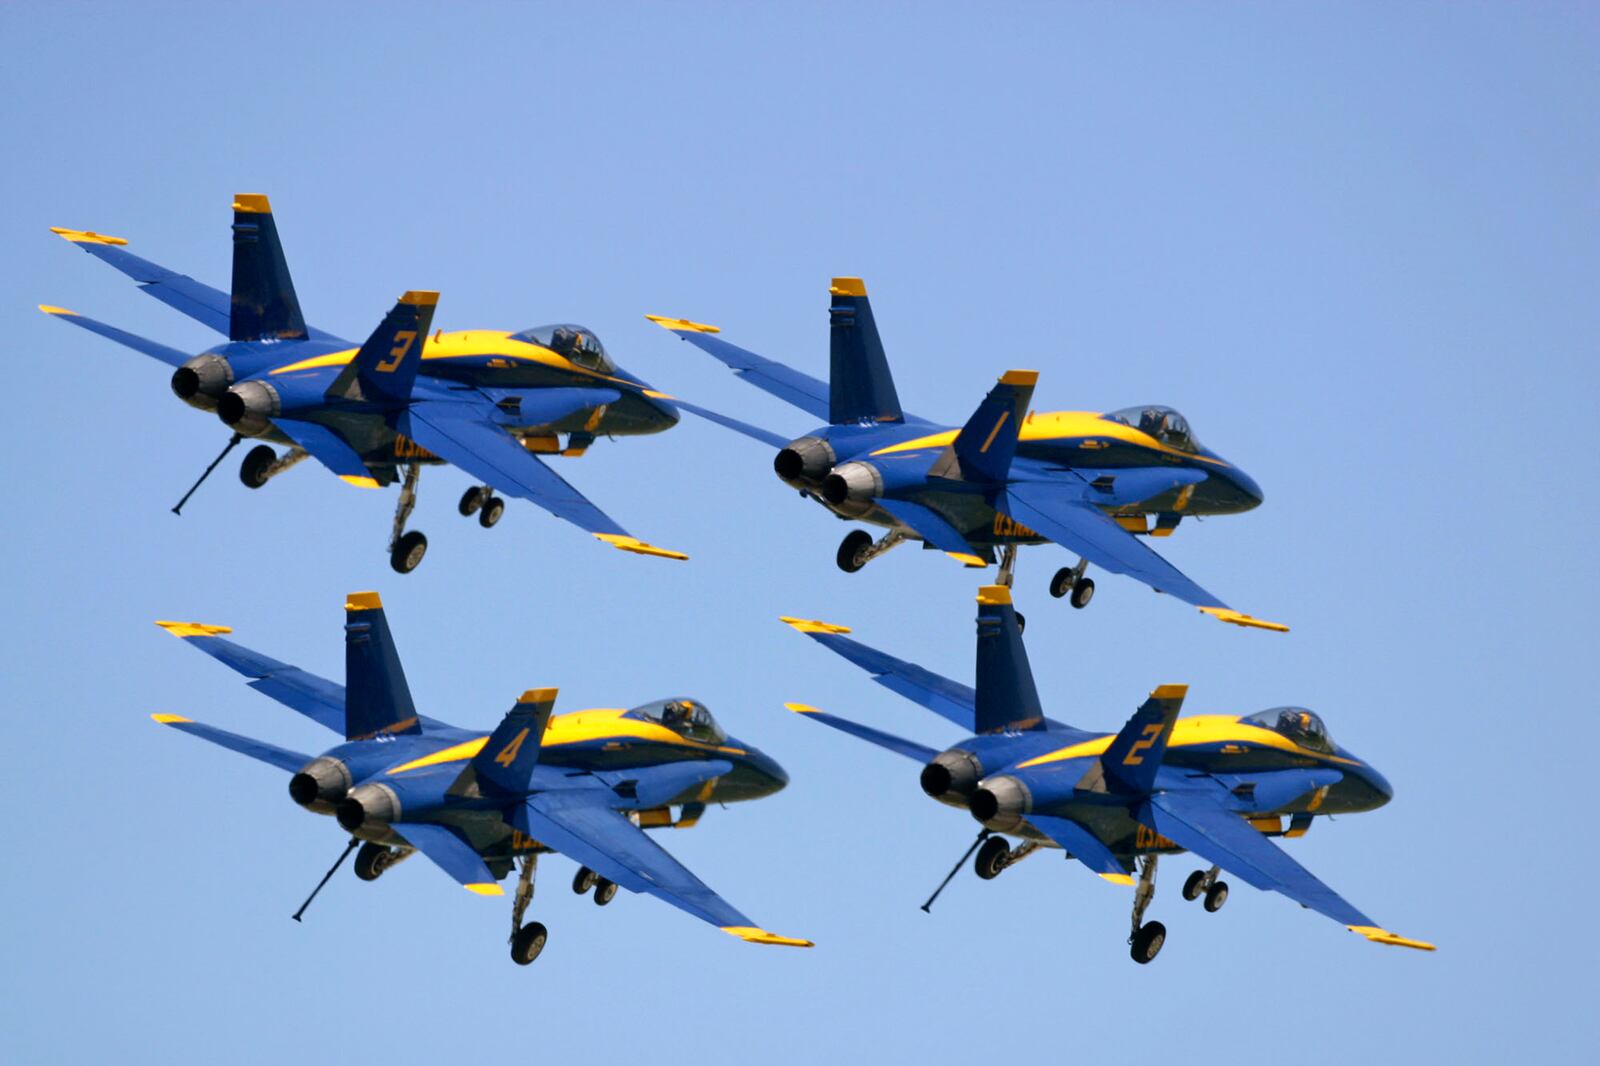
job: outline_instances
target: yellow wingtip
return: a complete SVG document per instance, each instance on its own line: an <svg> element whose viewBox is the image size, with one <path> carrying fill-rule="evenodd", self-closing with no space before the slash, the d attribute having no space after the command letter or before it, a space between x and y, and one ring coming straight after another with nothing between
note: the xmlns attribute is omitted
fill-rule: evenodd
<svg viewBox="0 0 1600 1066"><path fill-rule="evenodd" d="M804 939L786 937L771 933L758 927L720 927L723 932L736 936L747 942L772 945L809 948L814 946L814 942Z"/></svg>
<svg viewBox="0 0 1600 1066"><path fill-rule="evenodd" d="M988 565L982 558L969 553L953 552L945 552L949 557L969 568L983 568Z"/></svg>
<svg viewBox="0 0 1600 1066"><path fill-rule="evenodd" d="M123 246L129 243L126 239L97 233L93 231L81 231L59 227L51 227L52 232L74 243L84 243Z"/></svg>
<svg viewBox="0 0 1600 1066"><path fill-rule="evenodd" d="M859 277L835 277L831 279L830 294L835 295L848 295L862 297L867 296L867 290L863 279Z"/></svg>
<svg viewBox="0 0 1600 1066"><path fill-rule="evenodd" d="M1437 951L1436 945L1431 943L1400 936L1380 927L1351 925L1347 928L1373 942L1427 951Z"/></svg>
<svg viewBox="0 0 1600 1066"><path fill-rule="evenodd" d="M375 489L380 488L379 482L375 479L369 476L343 475L339 475L340 479L346 483L355 487L366 489Z"/></svg>
<svg viewBox="0 0 1600 1066"><path fill-rule="evenodd" d="M650 314L645 314L647 319L670 331L681 332L720 333L720 327L680 318Z"/></svg>
<svg viewBox="0 0 1600 1066"><path fill-rule="evenodd" d="M440 295L439 291L423 290L409 290L401 296L399 303L415 306L436 306Z"/></svg>
<svg viewBox="0 0 1600 1066"><path fill-rule="evenodd" d="M822 713L819 708L809 705L798 703L787 702L783 705L792 712L802 714L809 714Z"/></svg>
<svg viewBox="0 0 1600 1066"><path fill-rule="evenodd" d="M177 637L182 638L208 636L213 636L232 633L232 627L191 622L157 620L155 624Z"/></svg>
<svg viewBox="0 0 1600 1066"><path fill-rule="evenodd" d="M780 621L803 633L819 633L846 634L852 632L850 627L828 623L823 621L784 616L780 616Z"/></svg>
<svg viewBox="0 0 1600 1066"><path fill-rule="evenodd" d="M558 689L554 687L548 687L526 690L519 698L518 703L537 703L552 702L557 698Z"/></svg>
<svg viewBox="0 0 1600 1066"><path fill-rule="evenodd" d="M1035 386L1040 373L1035 370L1026 370L1014 369L1004 373L998 381L1002 384L1016 386Z"/></svg>
<svg viewBox="0 0 1600 1066"><path fill-rule="evenodd" d="M165 713L156 713L151 715L152 720L161 724L175 724L192 722L192 720L186 717L180 715Z"/></svg>
<svg viewBox="0 0 1600 1066"><path fill-rule="evenodd" d="M1276 632L1290 632L1289 627L1283 624L1260 619L1244 613L1226 608L1212 607L1200 607L1198 610L1228 624L1249 628L1259 628Z"/></svg>
<svg viewBox="0 0 1600 1066"><path fill-rule="evenodd" d="M504 891L498 883L473 883L462 886L469 891L482 896L499 896L504 895Z"/></svg>
<svg viewBox="0 0 1600 1066"><path fill-rule="evenodd" d="M78 313L65 308L52 305L40 304L37 309L44 313L56 316L68 316L77 317Z"/></svg>
<svg viewBox="0 0 1600 1066"><path fill-rule="evenodd" d="M1007 605L1013 603L1010 586L1000 585L988 585L980 587L978 594L977 601L980 605Z"/></svg>
<svg viewBox="0 0 1600 1066"><path fill-rule="evenodd" d="M1134 886L1135 880L1132 876L1125 873L1101 873L1097 875L1109 883L1126 886Z"/></svg>
<svg viewBox="0 0 1600 1066"><path fill-rule="evenodd" d="M237 212L263 214L268 214L272 211L268 197L263 194L253 194L241 193L234 196L232 204L232 209Z"/></svg>
<svg viewBox="0 0 1600 1066"><path fill-rule="evenodd" d="M383 606L379 592L374 591L360 591L347 594L345 605L346 611L356 611L381 609Z"/></svg>
<svg viewBox="0 0 1600 1066"><path fill-rule="evenodd" d="M595 533L595 537L620 550L636 554L679 560L686 560L690 557L682 552L656 547L631 536Z"/></svg>

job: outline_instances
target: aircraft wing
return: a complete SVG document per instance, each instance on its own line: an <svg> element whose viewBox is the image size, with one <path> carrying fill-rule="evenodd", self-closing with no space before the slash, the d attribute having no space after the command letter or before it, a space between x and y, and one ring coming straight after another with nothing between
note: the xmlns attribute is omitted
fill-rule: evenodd
<svg viewBox="0 0 1600 1066"><path fill-rule="evenodd" d="M1126 574L1162 592L1168 593L1223 621L1239 625L1287 632L1287 626L1261 620L1234 610L1194 582L1091 503L1062 486L1042 481L1013 481L996 497L996 507L1013 519L1109 571Z"/></svg>
<svg viewBox="0 0 1600 1066"><path fill-rule="evenodd" d="M924 764L933 760L939 754L934 749L855 722L826 713L812 706L796 703L785 703L786 708L845 733Z"/></svg>
<svg viewBox="0 0 1600 1066"><path fill-rule="evenodd" d="M975 690L915 665L899 660L843 636L850 628L819 621L784 617L782 621L872 674L875 681L899 695L931 710L969 732L975 732Z"/></svg>
<svg viewBox="0 0 1600 1066"><path fill-rule="evenodd" d="M442 825L425 823L392 823L391 828L404 838L406 842L429 859L466 889L480 895L504 895L502 889L476 850L451 828Z"/></svg>
<svg viewBox="0 0 1600 1066"><path fill-rule="evenodd" d="M536 792L510 813L515 828L564 854L630 891L647 893L748 942L812 947L809 941L777 936L753 925L750 920L704 884L621 813L608 806L602 792Z"/></svg>
<svg viewBox="0 0 1600 1066"><path fill-rule="evenodd" d="M634 553L686 560L686 554L652 546L635 538L530 453L516 439L498 425L481 405L461 402L427 401L415 403L399 417L399 431L426 449L504 493L526 499L620 549Z"/></svg>
<svg viewBox="0 0 1600 1066"><path fill-rule="evenodd" d="M157 625L185 642L251 679L249 686L342 736L345 730L345 691L344 687L295 667L241 646L220 636L232 632L231 627L158 620Z"/></svg>
<svg viewBox="0 0 1600 1066"><path fill-rule="evenodd" d="M1276 891L1374 941L1434 951L1432 944L1400 937L1378 926L1252 827L1241 817L1198 793L1170 792L1155 794L1134 812L1137 820L1186 849L1263 890Z"/></svg>
<svg viewBox="0 0 1600 1066"><path fill-rule="evenodd" d="M152 714L152 720L292 773L297 772L311 760L311 756L287 750L265 742L246 737L197 722L175 714Z"/></svg>
<svg viewBox="0 0 1600 1066"><path fill-rule="evenodd" d="M827 383L725 341L713 335L719 332L721 328L663 316L647 315L649 319L727 365L747 382L811 414L824 422L830 419L829 387Z"/></svg>
<svg viewBox="0 0 1600 1066"><path fill-rule="evenodd" d="M1029 814L1027 821L1087 867L1106 880L1120 884L1132 884L1133 880L1126 865L1088 828L1067 818Z"/></svg>

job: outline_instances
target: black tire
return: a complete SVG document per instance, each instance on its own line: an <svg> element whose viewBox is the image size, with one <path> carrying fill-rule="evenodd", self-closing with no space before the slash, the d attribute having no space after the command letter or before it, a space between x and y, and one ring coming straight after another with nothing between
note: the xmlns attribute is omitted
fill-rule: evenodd
<svg viewBox="0 0 1600 1066"><path fill-rule="evenodd" d="M1193 871L1185 881L1182 888L1182 897L1187 901L1193 901L1199 898L1204 890L1204 881L1206 875L1204 871Z"/></svg>
<svg viewBox="0 0 1600 1066"><path fill-rule="evenodd" d="M1021 612L1014 612L1017 623L1019 635L1025 631L1026 623L1025 615Z"/></svg>
<svg viewBox="0 0 1600 1066"><path fill-rule="evenodd" d="M594 901L597 906L606 906L617 895L618 887L616 883L603 877L597 877L594 889Z"/></svg>
<svg viewBox="0 0 1600 1066"><path fill-rule="evenodd" d="M1077 581L1072 588L1070 603L1074 608L1079 609L1087 607L1093 598L1095 587L1094 581L1088 578L1084 578Z"/></svg>
<svg viewBox="0 0 1600 1066"><path fill-rule="evenodd" d="M1206 893L1203 905L1207 912L1214 913L1222 908L1228 897L1229 889L1227 883L1222 881L1215 881Z"/></svg>
<svg viewBox="0 0 1600 1066"><path fill-rule="evenodd" d="M987 880L994 879L1004 870L1011 848L1006 840L997 836L991 836L981 846L975 858L975 873L982 879Z"/></svg>
<svg viewBox="0 0 1600 1066"><path fill-rule="evenodd" d="M391 553L391 567L398 573L405 574L415 570L425 555L427 548L427 538L419 531L414 530L405 533L400 537Z"/></svg>
<svg viewBox="0 0 1600 1066"><path fill-rule="evenodd" d="M393 863L389 847L369 842L365 842L358 851L354 863L354 872L359 879L370 882L376 880Z"/></svg>
<svg viewBox="0 0 1600 1066"><path fill-rule="evenodd" d="M1158 921L1151 921L1142 925L1132 938L1130 954L1134 961L1142 964L1147 964L1155 959L1164 944L1166 933L1164 925Z"/></svg>
<svg viewBox="0 0 1600 1066"><path fill-rule="evenodd" d="M483 503L478 515L479 524L486 529L491 528L500 520L505 508L505 502L501 497L491 496Z"/></svg>
<svg viewBox="0 0 1600 1066"><path fill-rule="evenodd" d="M257 445L248 452L242 461L239 474L241 482L249 488L256 489L263 487L268 482L267 468L277 460L277 453L268 445Z"/></svg>
<svg viewBox="0 0 1600 1066"><path fill-rule="evenodd" d="M837 566L846 573L858 572L865 564L866 560L861 557L863 552L873 544L873 537L864 530L852 530L841 542L836 557Z"/></svg>
<svg viewBox="0 0 1600 1066"><path fill-rule="evenodd" d="M543 952L548 936L548 931L542 923L533 922L524 926L513 935L511 947L511 958L519 965L529 965Z"/></svg>
<svg viewBox="0 0 1600 1066"><path fill-rule="evenodd" d="M596 886L599 880L598 874L586 867L580 867L572 882L572 888L575 894L583 895Z"/></svg>
<svg viewBox="0 0 1600 1066"><path fill-rule="evenodd" d="M1051 580L1049 587L1050 595L1055 598L1062 598L1072 591L1075 578L1074 569L1063 567L1057 571Z"/></svg>
<svg viewBox="0 0 1600 1066"><path fill-rule="evenodd" d="M477 512L484 502L485 494L481 488L475 486L465 491L458 503L458 512L465 517L470 516Z"/></svg>

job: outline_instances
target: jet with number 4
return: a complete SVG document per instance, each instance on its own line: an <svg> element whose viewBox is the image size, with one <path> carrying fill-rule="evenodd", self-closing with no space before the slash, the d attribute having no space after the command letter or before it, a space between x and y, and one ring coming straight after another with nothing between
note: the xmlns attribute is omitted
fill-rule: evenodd
<svg viewBox="0 0 1600 1066"><path fill-rule="evenodd" d="M684 698L661 700L631 709L587 710L552 716L556 688L526 691L492 733L458 728L417 713L379 596L363 591L346 597L346 686L339 685L229 641L227 626L158 621L169 632L247 677L251 687L343 736L344 741L314 757L169 714L153 715L157 721L290 773L288 792L295 803L314 813L333 816L352 839L295 919L356 847L355 874L367 882L418 852L467 890L487 897L504 895L499 881L520 865L513 906L512 958L525 966L543 951L548 934L541 922L524 923L540 854L558 851L580 864L572 889L605 906L621 888L650 894L747 942L809 947L809 941L777 936L758 927L670 856L643 830L693 827L709 804L758 799L782 789L788 778L774 759L725 733L703 704Z"/></svg>
<svg viewBox="0 0 1600 1066"><path fill-rule="evenodd" d="M1287 628L1232 609L1154 552L1141 538L1170 536L1184 518L1247 512L1262 503L1262 491L1246 473L1200 444L1178 411L1153 405L1108 412L1030 412L1037 371L1008 370L963 427L938 426L902 410L864 284L860 278L837 277L830 288L830 380L826 383L722 340L717 326L652 315L648 318L726 364L750 383L828 423L794 440L711 412L693 411L778 449L773 468L781 480L842 518L888 528L878 541L861 529L847 534L837 551L838 566L850 573L902 542L915 539L972 567L1000 564L1001 583L1010 583L1017 545L1054 542L1081 556L1077 565L1057 570L1049 590L1082 609L1096 590L1086 573L1089 563L1136 579L1231 624L1286 632Z"/></svg>
<svg viewBox="0 0 1600 1066"><path fill-rule="evenodd" d="M458 510L488 528L498 523L505 505L496 491L526 499L623 551L676 559L688 556L640 541L590 502L539 459L538 455L580 456L596 438L658 433L676 424L680 414L666 396L615 365L594 333L578 325L553 325L516 332L473 330L430 333L438 293L406 292L364 344L356 345L309 325L301 312L267 196L243 193L234 199L232 293L222 292L129 253L125 239L57 227L54 232L132 278L150 295L229 338L195 356L61 308L42 304L40 310L172 366L171 390L189 406L216 414L234 435L200 481L246 436L264 441L245 455L240 480L255 489L310 455L351 486L373 488L402 483L389 545L392 567L403 574L418 566L428 546L424 534L406 530L422 465L449 463L481 482L461 497Z"/></svg>
<svg viewBox="0 0 1600 1066"><path fill-rule="evenodd" d="M1007 585L982 587L978 595L976 688L968 687L850 640L847 627L796 618L782 620L870 673L877 682L974 734L942 751L795 703L790 709L922 764L921 786L931 798L969 811L984 828L933 898L975 851L978 876L988 879L1042 847L1057 847L1108 882L1135 887L1130 948L1135 962L1150 963L1167 939L1163 923L1145 920L1160 856L1187 850L1212 865L1187 877L1182 894L1214 913L1228 897L1228 885L1217 877L1223 870L1258 888L1276 891L1378 943L1432 950L1434 946L1387 932L1306 870L1269 839L1302 837L1317 817L1373 810L1392 798L1392 788L1377 770L1333 742L1317 714L1289 706L1243 716L1217 714L1178 718L1187 686L1160 685L1118 733L1091 732L1049 719L1043 714Z"/></svg>

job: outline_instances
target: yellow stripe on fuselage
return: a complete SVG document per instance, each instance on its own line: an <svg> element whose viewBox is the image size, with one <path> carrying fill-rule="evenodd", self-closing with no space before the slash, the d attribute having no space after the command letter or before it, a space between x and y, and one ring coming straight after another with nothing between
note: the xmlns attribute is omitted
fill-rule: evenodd
<svg viewBox="0 0 1600 1066"><path fill-rule="evenodd" d="M625 386L630 390L638 390L638 386L632 382L585 368L544 347L515 339L508 331L466 330L438 334L426 340L421 356L423 362L488 356L535 364ZM352 348L306 359L271 370L270 375L348 365L360 349Z"/></svg>
<svg viewBox="0 0 1600 1066"><path fill-rule="evenodd" d="M1359 761L1312 750L1304 747L1269 729L1243 722L1240 717L1228 715L1202 715L1177 719L1169 743L1170 748L1232 743L1244 744L1284 751L1305 757L1347 765L1362 765ZM1103 755L1115 736L1108 735L1062 748L1019 764L1020 769L1076 758Z"/></svg>
<svg viewBox="0 0 1600 1066"><path fill-rule="evenodd" d="M1098 412L1033 412L1024 421L1019 433L1019 444L1094 438L1107 438L1162 454L1189 459L1223 468L1230 466L1221 460L1180 450L1165 444L1131 426L1103 418ZM943 448L952 444L960 430L948 430L899 443L874 451L872 455L884 455L930 448Z"/></svg>
<svg viewBox="0 0 1600 1066"><path fill-rule="evenodd" d="M627 709L589 709L551 717L540 747L549 748L597 740L635 740L735 755L745 755L744 749L704 744L688 739L665 727L652 722L624 717ZM480 753L489 738L485 735L440 750L388 770L387 774L392 775L439 765L470 760Z"/></svg>

